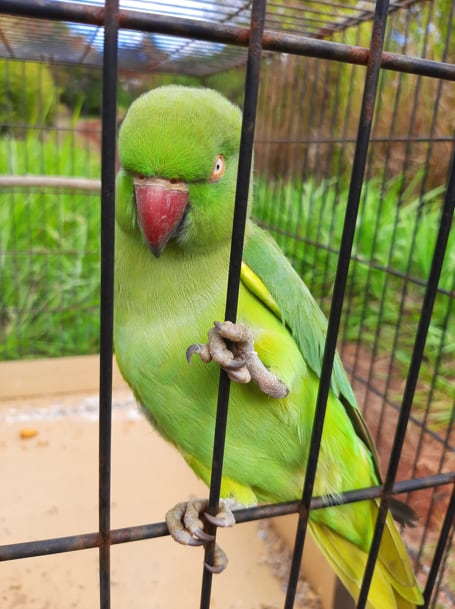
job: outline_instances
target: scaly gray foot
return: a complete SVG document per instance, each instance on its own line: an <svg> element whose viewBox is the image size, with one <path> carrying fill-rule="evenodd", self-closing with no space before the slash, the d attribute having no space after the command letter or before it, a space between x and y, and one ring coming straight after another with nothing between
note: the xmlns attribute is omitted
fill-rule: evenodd
<svg viewBox="0 0 455 609"><path fill-rule="evenodd" d="M220 510L216 516L205 513L208 507L208 499L193 499L187 502L182 502L177 504L170 510L166 514L166 521L169 532L175 541L184 545L197 546L205 545L213 540L214 536L204 531L204 523L202 517L217 527L229 527L235 525L235 518L228 503L224 501L220 501ZM228 561L227 556L217 543L215 544L214 555L214 563L212 566L205 563L205 567L213 573L220 573L226 568Z"/></svg>
<svg viewBox="0 0 455 609"><path fill-rule="evenodd" d="M208 344L196 344L189 346L185 354L189 363L196 352L206 364L213 360L226 371L231 380L240 383L247 383L253 380L264 393L276 398L284 398L288 392L287 386L265 367L254 349L254 340L252 332L243 324L226 321L224 322L215 322L213 327L208 331ZM231 350L227 346L226 341L231 342Z"/></svg>

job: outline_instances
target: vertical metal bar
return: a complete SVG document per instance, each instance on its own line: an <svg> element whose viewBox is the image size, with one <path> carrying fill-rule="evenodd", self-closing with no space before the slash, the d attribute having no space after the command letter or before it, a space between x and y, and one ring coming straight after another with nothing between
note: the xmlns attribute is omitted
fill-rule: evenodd
<svg viewBox="0 0 455 609"><path fill-rule="evenodd" d="M334 286L334 291L329 318L328 329L324 352L309 453L292 561L284 609L292 609L294 602L299 574L312 495L322 434L334 358L352 247L366 161L381 64L382 51L389 4L388 0L377 0L371 42L355 151L341 244Z"/></svg>
<svg viewBox="0 0 455 609"><path fill-rule="evenodd" d="M455 144L452 151L452 157L446 193L440 220L440 224L434 251L428 282L421 313L401 406L399 418L386 477L384 483L384 496L390 495L398 467L402 445L404 438L423 356L426 339L430 323L440 275L453 218L455 206ZM370 555L379 544L386 517L387 501L382 499Z"/></svg>
<svg viewBox="0 0 455 609"><path fill-rule="evenodd" d="M355 90L356 74L360 67L352 65L349 68L349 79L348 94L344 104L344 116L342 122L340 117L341 132L338 137L341 140L347 140L350 130L350 111L353 95L355 95ZM336 170L333 172L336 178L334 193L334 201L338 201L340 197L343 169L343 162L341 153L338 150L336 158ZM322 271L322 285L324 286L332 284L330 258L333 254L328 250L325 258L324 267ZM328 233L329 236L326 244L327 248L330 244L330 240L335 230L335 214L333 209L331 216L330 227ZM360 30L358 27L356 35L355 45L359 45L360 37ZM343 76L347 78L346 66L343 66ZM346 143L345 146L350 145Z"/></svg>
<svg viewBox="0 0 455 609"><path fill-rule="evenodd" d="M438 575L441 576L440 569L446 550L447 544L450 544L451 537L450 533L451 529L455 527L455 484L452 489L451 499L448 505L443 524L440 533L438 542L434 554L433 559L424 592L425 607L429 606L430 601L432 594Z"/></svg>
<svg viewBox="0 0 455 609"><path fill-rule="evenodd" d="M375 558L378 552L387 513L388 503L387 497L390 496L398 468L401 450L405 435L421 364L427 335L430 323L440 275L455 208L455 147L452 152L452 159L444 204L441 214L440 223L429 276L412 355L402 400L398 422L388 468L384 484L384 493L381 502L372 543L366 568L364 580L358 604L358 609L362 609L365 605L368 587L373 574Z"/></svg>
<svg viewBox="0 0 455 609"><path fill-rule="evenodd" d="M112 383L113 331L113 296L115 205L115 164L116 128L117 66L118 22L119 0L105 0L105 21L103 67L102 118L102 157L101 180L101 277L100 300L100 378L99 401L100 408L99 423L99 551L100 605L101 609L110 609L110 504L111 438Z"/></svg>
<svg viewBox="0 0 455 609"><path fill-rule="evenodd" d="M225 320L236 322L241 267L251 171L254 134L258 93L262 44L266 6L266 0L254 0L252 5L246 74L244 103L235 202L225 314ZM212 514L217 514L219 503L228 409L230 383L226 373L221 369L219 387L210 488L208 511ZM207 609L210 605L212 574L205 568L203 572L200 608ZM205 563L213 564L215 541L207 546L205 554ZM210 527L210 532L216 535L215 527Z"/></svg>
<svg viewBox="0 0 455 609"><path fill-rule="evenodd" d="M417 78L409 120L408 138L406 143L402 167L402 182L398 194L396 205L396 211L390 249L387 262L387 267L392 267L396 243L395 237L399 229L400 208L403 204L406 186L406 179L408 174L414 175L415 170L412 138L415 132L419 131L418 123L419 119L419 108L424 102L423 83L422 78ZM390 351L391 355L386 374L386 382L383 392L384 396L389 396L394 369L396 365L396 355L400 347L401 326L406 317L406 309L408 293L408 277L410 276L418 229L421 221L423 204L420 204L413 220L413 228L404 280L401 290L401 295L396 316L397 316L392 344ZM430 37L433 7L430 5L427 16L421 43L420 53L425 57L430 44ZM423 197L428 171L428 163L432 145L430 142L427 149L426 159L423 164L424 174L421 184L420 193ZM377 435L376 440L378 441L384 427L384 420L387 414L387 409L384 402L377 425ZM433 133L438 110L435 104L433 111L432 125L429 136L430 140ZM385 301L389 284L388 277L386 277L381 300L381 307ZM382 320L382 308L380 308L381 318L378 323ZM403 88L406 92L406 82Z"/></svg>
<svg viewBox="0 0 455 609"><path fill-rule="evenodd" d="M432 399L440 365L444 349L444 342L446 329L450 319L451 304L449 297L445 321L441 329L442 329L439 347L434 370L432 375L432 379L426 407L422 423L423 425L416 451L416 457L411 476L412 478L416 477L418 456L420 456L425 439L429 413L432 405ZM420 193L420 198L422 201L427 189L427 184L429 180L429 170L436 132L441 105L440 100L442 96L444 82L441 79L438 83L436 93L433 100L434 105L428 139L429 140L424 162L425 172L422 178ZM453 23L455 11L455 6L453 2L448 15L448 26L441 58L442 61L447 61L452 29L451 24ZM433 20L433 11L431 6L428 12L428 21L425 29L429 31ZM455 276L451 287L455 289ZM425 38L429 37L425 30ZM423 548L421 543L420 555ZM419 207L423 207L421 202ZM430 517L431 512L427 515Z"/></svg>

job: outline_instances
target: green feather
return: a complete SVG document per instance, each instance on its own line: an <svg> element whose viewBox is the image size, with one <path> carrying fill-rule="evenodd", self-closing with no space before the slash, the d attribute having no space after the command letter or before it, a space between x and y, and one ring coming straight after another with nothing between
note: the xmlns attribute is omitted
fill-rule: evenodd
<svg viewBox="0 0 455 609"><path fill-rule="evenodd" d="M323 352L327 327L327 320L306 286L297 274L269 234L252 223L244 251L244 259L265 286L276 303L274 311L290 330L298 345L303 356L314 373L319 377L321 372ZM357 434L368 448L373 456L377 478L381 479L379 459L375 445L368 428L360 412L352 389L338 354L334 357L331 385L332 390L342 402ZM251 273L244 283L268 306L267 297L262 288L260 291Z"/></svg>
<svg viewBox="0 0 455 609"><path fill-rule="evenodd" d="M267 287L278 306L282 320L291 330L293 336L298 344L305 359L316 375L320 376L327 326L327 321L325 317L311 294L269 234L252 223L244 250L244 260L258 276ZM357 408L355 397L339 357L335 355L331 385L334 394L342 397L354 407Z"/></svg>

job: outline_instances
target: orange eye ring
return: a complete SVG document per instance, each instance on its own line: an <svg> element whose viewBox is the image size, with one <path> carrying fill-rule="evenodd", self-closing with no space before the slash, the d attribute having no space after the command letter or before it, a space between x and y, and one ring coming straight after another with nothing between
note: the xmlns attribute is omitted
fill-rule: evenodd
<svg viewBox="0 0 455 609"><path fill-rule="evenodd" d="M219 154L218 156L217 154L215 161L212 171L210 175L210 180L213 181L217 181L222 178L225 172L225 160L223 155Z"/></svg>

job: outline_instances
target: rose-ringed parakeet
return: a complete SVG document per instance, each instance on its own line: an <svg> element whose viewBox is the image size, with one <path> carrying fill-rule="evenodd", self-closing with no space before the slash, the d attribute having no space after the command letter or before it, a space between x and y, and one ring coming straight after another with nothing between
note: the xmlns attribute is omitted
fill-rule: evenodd
<svg viewBox="0 0 455 609"><path fill-rule="evenodd" d="M114 348L120 369L156 429L178 449L199 478L209 484L219 376L217 362L232 378L221 494L243 505L294 500L301 496L315 407L327 321L315 301L271 237L248 219L238 306L238 324L218 323L224 313L242 112L214 90L165 85L141 96L130 106L119 132L120 169L117 180ZM338 356L335 357L314 490L315 495L335 497L340 493L381 483L375 449ZM322 551L353 597L358 596L378 509L377 499L311 511L309 528ZM405 547L389 512L369 595L369 609L410 609L423 602ZM201 506L189 504L185 526L175 522L175 511L168 521L173 537L185 543L203 543L206 539L199 520L189 514ZM217 522L230 523L229 516L221 514Z"/></svg>

